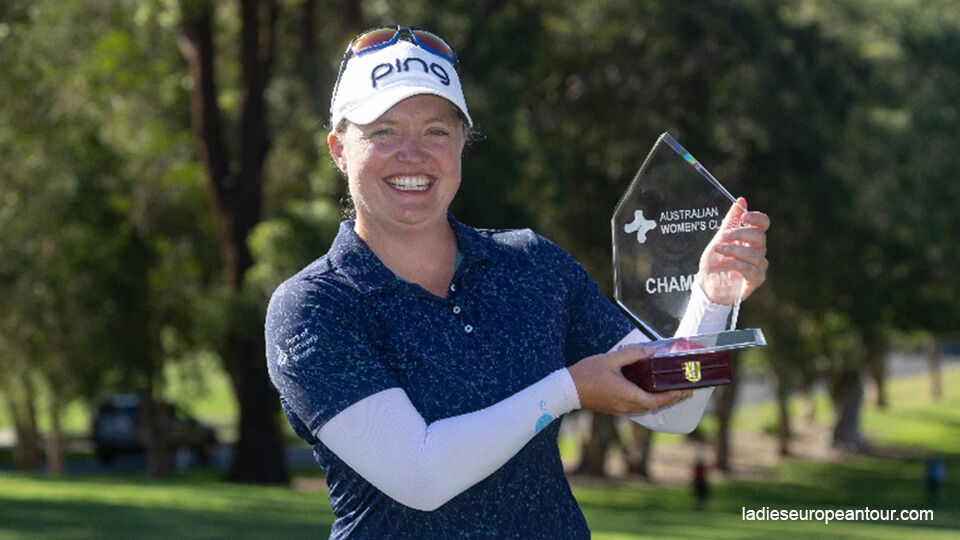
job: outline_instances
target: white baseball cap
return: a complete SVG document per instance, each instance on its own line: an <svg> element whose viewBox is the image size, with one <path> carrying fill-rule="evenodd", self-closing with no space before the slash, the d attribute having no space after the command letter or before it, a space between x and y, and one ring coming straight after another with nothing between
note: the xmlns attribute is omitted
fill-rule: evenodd
<svg viewBox="0 0 960 540"><path fill-rule="evenodd" d="M386 47L347 58L331 102L331 126L334 130L344 118L360 126L371 123L400 101L415 95L430 94L442 97L454 104L463 115L468 125L473 125L469 115L456 69L449 60L422 48L415 43L401 39Z"/></svg>

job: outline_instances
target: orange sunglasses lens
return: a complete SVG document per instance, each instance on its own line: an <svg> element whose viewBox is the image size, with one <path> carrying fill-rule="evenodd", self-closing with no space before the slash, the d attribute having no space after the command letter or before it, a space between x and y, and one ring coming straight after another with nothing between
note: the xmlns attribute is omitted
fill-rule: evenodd
<svg viewBox="0 0 960 540"><path fill-rule="evenodd" d="M429 32L421 30L413 30L412 32L416 37L420 44L434 51L446 56L451 57L455 54L450 46L443 40L439 37Z"/></svg>
<svg viewBox="0 0 960 540"><path fill-rule="evenodd" d="M392 40L398 31L394 28L383 28L370 31L356 38L353 42L351 46L354 52L360 52L368 48L384 44Z"/></svg>

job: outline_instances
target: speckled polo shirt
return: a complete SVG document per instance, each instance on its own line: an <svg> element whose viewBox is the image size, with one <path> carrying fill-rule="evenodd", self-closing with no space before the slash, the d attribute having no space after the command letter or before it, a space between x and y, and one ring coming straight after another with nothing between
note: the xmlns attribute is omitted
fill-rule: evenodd
<svg viewBox="0 0 960 540"><path fill-rule="evenodd" d="M338 519L333 525L331 538L410 538L571 539L588 538L590 533L564 476L557 443L560 422L554 420L496 472L430 513L400 505L366 481L313 436L332 417L359 400L391 387L402 387L427 423L486 407L587 356L607 351L634 327L604 296L581 266L555 244L529 230L494 231L475 230L449 217L462 257L445 298L436 297L418 285L401 280L388 270L354 232L352 220L343 222L329 252L280 286L271 299L266 326L267 359L271 378L279 390L284 411L296 433L314 447L315 458L327 474L332 508Z"/></svg>

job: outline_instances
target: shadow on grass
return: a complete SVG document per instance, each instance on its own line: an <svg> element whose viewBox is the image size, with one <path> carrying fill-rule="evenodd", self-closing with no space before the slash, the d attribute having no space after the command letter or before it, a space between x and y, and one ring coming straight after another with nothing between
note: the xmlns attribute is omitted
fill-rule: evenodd
<svg viewBox="0 0 960 540"><path fill-rule="evenodd" d="M81 502L20 501L13 503L6 501L0 504L0 536L16 533L24 538L107 539L154 538L159 539L182 538L279 538L315 537L324 538L329 535L330 521L320 519L297 521L295 515L283 520L265 518L254 513L238 514L221 514L211 512L146 508L101 503Z"/></svg>
<svg viewBox="0 0 960 540"><path fill-rule="evenodd" d="M325 511L318 497L294 492L286 488L236 485L199 477L160 483L138 477L119 480L115 478L53 479L28 475L0 475L0 538L124 539L135 538L272 538L327 537L333 517L329 510Z"/></svg>

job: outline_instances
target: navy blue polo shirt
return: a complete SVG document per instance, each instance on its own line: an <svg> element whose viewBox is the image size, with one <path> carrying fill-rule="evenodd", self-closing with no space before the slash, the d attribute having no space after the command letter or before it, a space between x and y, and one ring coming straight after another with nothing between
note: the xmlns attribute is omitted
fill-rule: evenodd
<svg viewBox="0 0 960 540"><path fill-rule="evenodd" d="M329 252L280 286L271 299L266 326L267 359L271 378L279 390L283 410L297 434L314 447L315 458L327 474L332 508L338 519L332 527L332 538L523 538L589 538L589 532L564 475L557 443L559 421L552 422L496 472L430 513L400 505L366 481L317 440L315 434L328 420L355 402L388 388L402 387L427 423L487 407L587 356L606 351L635 327L605 298L583 268L555 244L529 230L493 231L465 227L449 216L462 258L444 299L393 275L354 232L352 220L343 222Z"/></svg>

